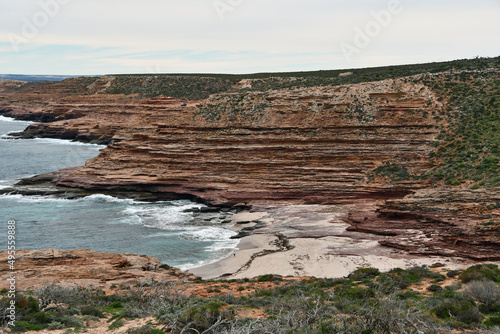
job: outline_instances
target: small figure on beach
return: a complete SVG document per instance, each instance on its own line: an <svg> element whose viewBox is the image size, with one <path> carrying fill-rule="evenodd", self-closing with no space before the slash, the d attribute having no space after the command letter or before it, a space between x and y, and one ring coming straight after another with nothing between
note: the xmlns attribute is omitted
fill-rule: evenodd
<svg viewBox="0 0 500 334"><path fill-rule="evenodd" d="M236 256L236 252L233 252L233 256L235 257Z"/></svg>

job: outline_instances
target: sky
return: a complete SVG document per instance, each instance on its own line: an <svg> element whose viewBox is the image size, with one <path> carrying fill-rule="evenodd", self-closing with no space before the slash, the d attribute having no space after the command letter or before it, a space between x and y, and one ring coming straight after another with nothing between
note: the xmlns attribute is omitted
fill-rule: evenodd
<svg viewBox="0 0 500 334"><path fill-rule="evenodd" d="M443 61L467 58L500 56L500 0L240 0L0 0L0 74L74 75L92 75L134 73L250 73L342 69Z"/></svg>

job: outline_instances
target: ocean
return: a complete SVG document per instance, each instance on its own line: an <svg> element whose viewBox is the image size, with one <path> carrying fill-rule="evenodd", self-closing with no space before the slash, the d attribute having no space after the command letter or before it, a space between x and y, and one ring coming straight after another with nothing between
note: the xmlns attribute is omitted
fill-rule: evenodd
<svg viewBox="0 0 500 334"><path fill-rule="evenodd" d="M184 200L157 202L143 202L126 199L120 199L106 195L93 195L77 199L65 199L48 196L26 196L14 194L0 195L0 241L1 251L7 248L7 224L9 220L16 220L16 249L88 249L104 252L127 253L155 256L163 263L178 267L185 270L217 261L230 255L239 241L229 238L236 233L226 228L227 213L193 213L191 209L204 207L203 205ZM83 165L87 159L97 156L102 146L55 139L15 139L8 136L10 132L23 131L30 123L0 116L0 189L15 184L19 179L58 170L62 168Z"/></svg>

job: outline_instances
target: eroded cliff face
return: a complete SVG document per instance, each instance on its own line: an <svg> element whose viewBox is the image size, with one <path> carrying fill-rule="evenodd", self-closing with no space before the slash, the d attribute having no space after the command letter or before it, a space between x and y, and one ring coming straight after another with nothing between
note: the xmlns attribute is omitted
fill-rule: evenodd
<svg viewBox="0 0 500 334"><path fill-rule="evenodd" d="M213 95L208 99L191 103L181 108L181 101L164 97L140 100L124 96L106 95L73 96L29 105L9 99L10 115L53 118L53 122L32 125L24 132L24 136L48 136L111 143L99 156L71 174L66 173L57 181L59 185L84 188L146 185L152 192L168 192L198 196L214 204L230 204L280 200L307 203L331 203L363 198L403 196L408 190L421 188L419 182L408 180L394 183L383 180L368 182L368 173L385 162L403 165L410 175L419 175L428 168L427 157L432 148L430 144L438 132L438 123L428 115L440 111L443 107L429 88L406 79L400 79L351 85L285 89L262 92L232 92ZM30 101L40 100L40 96L22 95Z"/></svg>
<svg viewBox="0 0 500 334"><path fill-rule="evenodd" d="M205 100L185 101L169 97L140 98L136 95L104 94L114 81L113 77L72 79L55 85L34 87L18 92L0 94L0 111L7 116L46 122L32 125L19 135L26 137L37 136L74 139L109 144L98 156L81 167L66 170L49 178L58 186L108 191L127 190L199 199L215 205L256 204L279 202L312 204L359 203L361 209L353 211L349 221L355 230L392 236L384 244L418 253L468 256L464 243L479 250L469 257L480 259L494 259L499 250L497 229L500 223L497 211L478 214L465 210L472 203L487 203L500 207L497 187L471 200L460 189L429 194L428 200L425 196L403 196L434 187L431 180L424 181L419 177L435 164L428 159L437 135L448 127L448 118L439 115L458 113L423 82L428 75L345 85L286 88L261 91L251 89L253 84L262 84L262 80L242 80L226 92L214 94ZM389 200L379 211L363 211L363 205L372 201ZM440 195L445 211L437 212L428 205L436 201ZM471 243L467 238L484 235ZM452 209L455 204L463 208L456 212ZM419 237L408 234L410 230L418 232ZM413 247L409 240L417 240Z"/></svg>

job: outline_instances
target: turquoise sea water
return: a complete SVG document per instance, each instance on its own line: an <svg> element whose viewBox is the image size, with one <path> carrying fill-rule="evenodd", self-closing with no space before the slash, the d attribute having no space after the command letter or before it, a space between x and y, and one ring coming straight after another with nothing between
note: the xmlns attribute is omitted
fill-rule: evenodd
<svg viewBox="0 0 500 334"><path fill-rule="evenodd" d="M218 213L194 214L185 210L202 207L202 205L188 201L175 201L148 203L116 198L105 195L94 195L78 199L62 199L49 196L28 196L9 194L0 196L0 248L5 251L7 243L7 221L16 220L16 249L88 249L99 251L142 254L155 256L163 263L187 269L219 260L229 255L236 248L237 241L230 239L235 233L225 228L223 222L227 217ZM87 159L95 157L103 146L77 143L53 139L14 139L9 137L8 133L22 130L30 123L16 121L0 116L0 188L4 188L15 183L18 179L44 173L55 171L62 168L83 165Z"/></svg>

